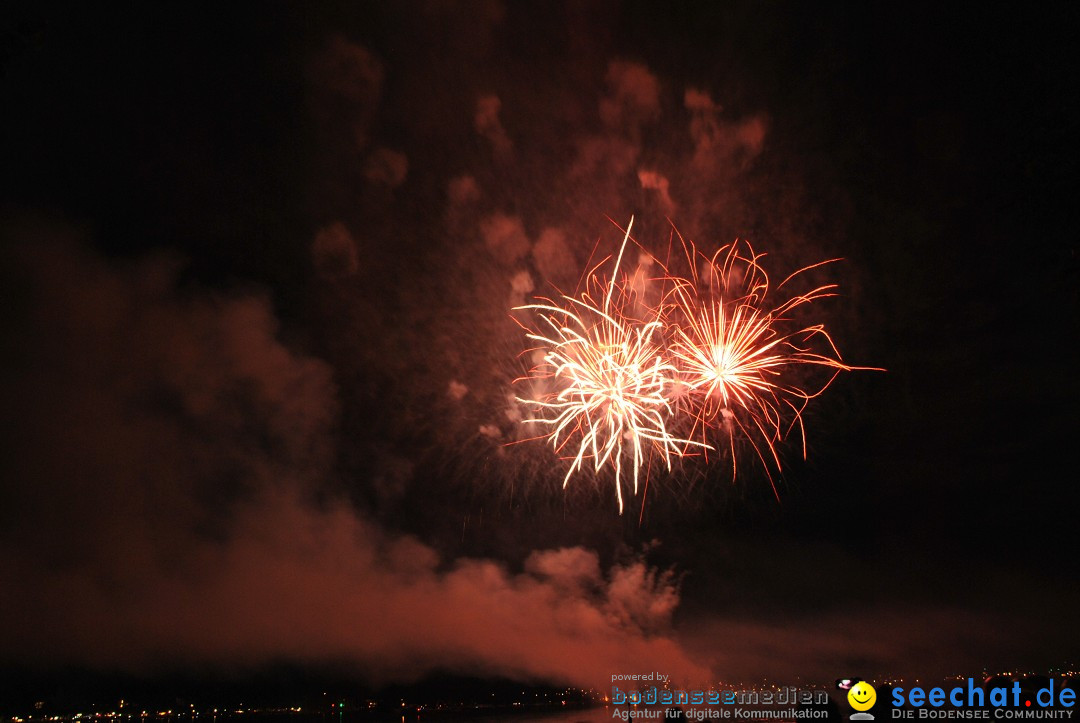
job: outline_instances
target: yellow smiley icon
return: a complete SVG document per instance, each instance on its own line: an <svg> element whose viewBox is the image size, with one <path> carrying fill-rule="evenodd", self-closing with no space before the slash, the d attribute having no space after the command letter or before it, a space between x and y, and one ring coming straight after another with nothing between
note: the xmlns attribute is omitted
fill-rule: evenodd
<svg viewBox="0 0 1080 723"><path fill-rule="evenodd" d="M876 703L876 692L873 686L865 682L859 682L851 687L848 693L848 701L852 708L857 711L867 711Z"/></svg>

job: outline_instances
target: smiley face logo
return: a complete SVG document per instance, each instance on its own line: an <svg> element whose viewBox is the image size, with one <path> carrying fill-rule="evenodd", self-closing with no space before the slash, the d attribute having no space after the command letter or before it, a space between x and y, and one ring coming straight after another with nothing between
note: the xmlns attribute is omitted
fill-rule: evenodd
<svg viewBox="0 0 1080 723"><path fill-rule="evenodd" d="M865 682L859 682L848 690L848 701L852 708L857 711L867 711L876 703L876 692L873 686Z"/></svg>

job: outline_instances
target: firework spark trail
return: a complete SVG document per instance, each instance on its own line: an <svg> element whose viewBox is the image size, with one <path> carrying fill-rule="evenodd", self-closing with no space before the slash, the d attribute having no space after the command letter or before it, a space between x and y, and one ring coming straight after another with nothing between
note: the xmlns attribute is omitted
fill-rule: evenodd
<svg viewBox="0 0 1080 723"><path fill-rule="evenodd" d="M518 321L544 358L519 381L541 382L547 390L519 402L531 406L536 416L523 421L545 427L544 437L569 464L563 486L590 461L595 474L612 467L620 514L623 510L622 480L624 461L632 465L633 494L637 493L640 474L658 459L670 472L672 457L709 454L720 437L731 452L733 479L737 473L735 431L748 440L762 463L776 494L771 468L782 468L776 446L798 425L806 455L806 436L802 415L808 402L826 389L840 372L863 368L846 365L822 324L799 327L790 317L797 308L834 294L835 284L824 285L773 304L769 279L749 243L726 245L709 259L681 239L691 271L689 279L666 270L656 280L663 290L655 307L645 305L639 282L618 274L630 235L631 218L610 277L600 276L603 260L589 272L584 293L560 297L560 303L547 298L514 310L531 312L538 320L537 329ZM803 389L793 371L802 364L832 369L832 375L816 390ZM822 265L827 261L797 270L777 286L773 295L799 274Z"/></svg>

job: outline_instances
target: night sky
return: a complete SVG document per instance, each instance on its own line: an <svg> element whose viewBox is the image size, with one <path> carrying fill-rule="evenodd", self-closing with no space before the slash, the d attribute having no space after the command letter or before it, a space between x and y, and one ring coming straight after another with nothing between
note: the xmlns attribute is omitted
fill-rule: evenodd
<svg viewBox="0 0 1080 723"><path fill-rule="evenodd" d="M0 287L4 348L0 361L0 670L230 675L286 661L380 685L410 682L433 672L592 686L617 673L656 668L688 681L942 675L1049 669L1077 659L1077 331L1077 96L1075 3L1018 8L806 3L430 2L281 4L8 5L0 18ZM796 438L785 445L777 498L760 466L679 469L656 477L619 517L610 481L579 477L560 490L564 467L542 443L520 444L511 386L525 341L509 310L537 293L574 286L595 246L611 254L632 214L636 239L663 252L674 227L705 250L747 238L777 277L826 258L843 257L813 278L840 284L840 295L814 305L849 363L886 369L845 373L807 409L808 459Z"/></svg>

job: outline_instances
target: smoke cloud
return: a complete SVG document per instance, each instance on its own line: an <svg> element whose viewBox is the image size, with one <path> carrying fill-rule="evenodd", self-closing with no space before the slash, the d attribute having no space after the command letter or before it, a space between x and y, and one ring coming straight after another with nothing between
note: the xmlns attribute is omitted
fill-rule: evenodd
<svg viewBox="0 0 1080 723"><path fill-rule="evenodd" d="M6 660L64 662L138 670L204 664L255 666L273 660L344 661L376 683L412 679L438 669L598 686L615 670L660 665L680 679L707 681L708 671L690 658L672 636L672 615L679 598L675 579L636 560L602 570L595 552L575 547L532 552L518 573L495 559L447 559L417 538L384 530L331 493L339 389L326 363L284 346L269 302L258 292L217 292L181 286L179 261L159 256L115 267L58 231L20 234L3 263L10 281L22 279L31 299L14 364L23 384L8 393L3 412L22 452L4 460L21 484L3 489L4 550L0 557L0 611L6 621L0 641ZM318 236L315 249L332 250L348 232L334 226ZM449 394L460 401L468 389L452 383Z"/></svg>

